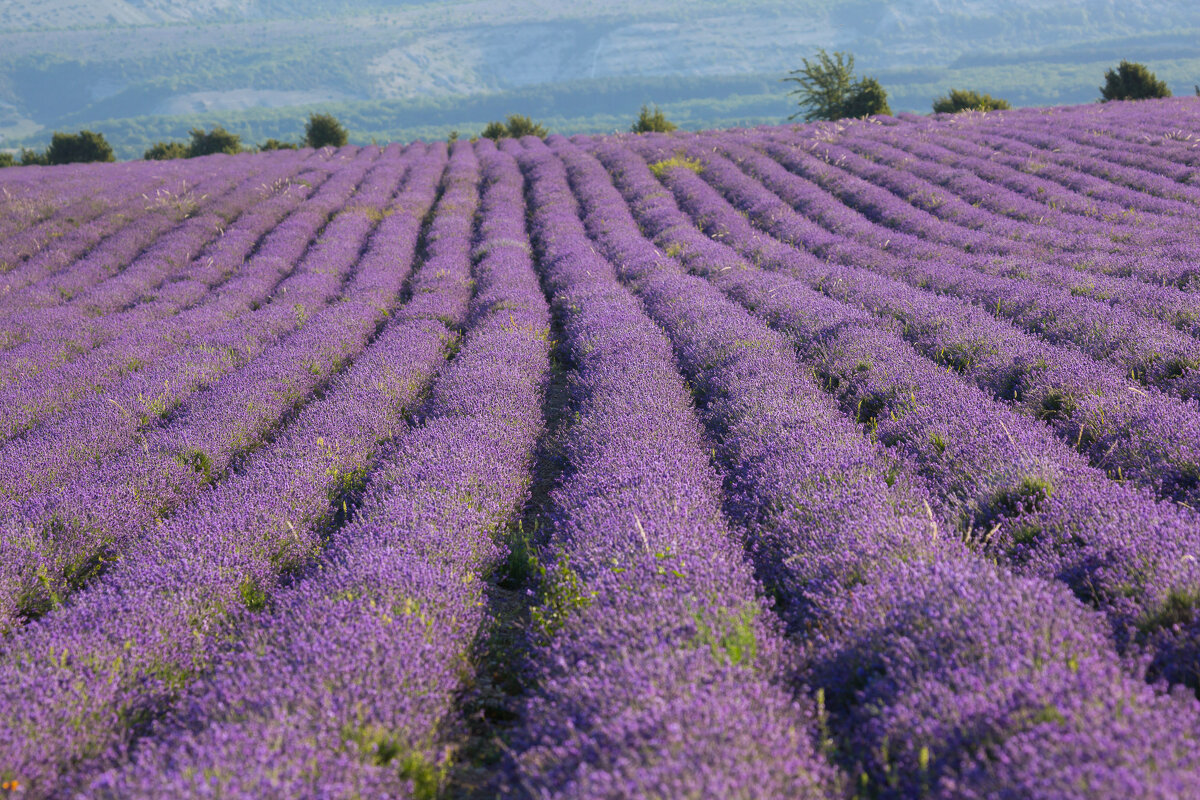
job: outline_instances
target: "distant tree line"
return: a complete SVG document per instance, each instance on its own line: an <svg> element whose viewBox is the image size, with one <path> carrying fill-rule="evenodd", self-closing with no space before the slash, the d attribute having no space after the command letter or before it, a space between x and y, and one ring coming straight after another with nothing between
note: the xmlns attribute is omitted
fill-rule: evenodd
<svg viewBox="0 0 1200 800"><path fill-rule="evenodd" d="M480 138L486 138L498 141L504 138L519 138L530 135L542 138L549 134L545 126L534 121L530 117L512 113L505 122L495 121L488 123L479 135Z"/></svg>
<svg viewBox="0 0 1200 800"><path fill-rule="evenodd" d="M788 119L802 116L807 121L856 118L880 114L891 114L885 89L871 77L857 78L854 73L854 55L841 52L828 53L820 48L813 60L802 59L803 65L782 80L796 83L798 87L788 94L797 95L799 110ZM1123 60L1116 68L1105 72L1105 83L1101 88L1101 102L1169 97L1171 93L1164 81L1160 80L1143 64ZM932 109L936 113L983 112L1010 109L1012 105L1006 100L973 90L950 89L947 95L935 98ZM1196 94L1200 97L1200 85L1196 85Z"/></svg>
<svg viewBox="0 0 1200 800"><path fill-rule="evenodd" d="M82 130L75 134L56 132L52 135L51 145L44 151L40 152L23 147L18 158L8 153L0 154L0 167L17 165L58 165L72 163L103 162L111 162L115 160L113 150L102 134L88 130Z"/></svg>
<svg viewBox="0 0 1200 800"><path fill-rule="evenodd" d="M493 121L487 124L476 138L486 138L496 140L507 138L518 138L530 135L543 138L549 134L546 126L524 115L512 114L504 121ZM639 114L630 127L630 131L634 133L661 132L670 132L677 129L677 125L667 119L663 111L655 104L652 109L649 105L643 104ZM452 142L458 138L458 131L451 131L448 139Z"/></svg>
<svg viewBox="0 0 1200 800"><path fill-rule="evenodd" d="M239 136L230 132L218 125L207 131L197 127L190 130L191 142L157 142L146 150L143 157L147 160L161 160L196 157L220 153L235 154L245 151ZM273 138L269 138L253 149L260 151L295 149L301 146L316 148L328 146L339 147L348 142L348 131L333 115L312 113L307 121L303 140L299 143L288 142Z"/></svg>
<svg viewBox="0 0 1200 800"><path fill-rule="evenodd" d="M802 58L802 66L782 80L798 84L789 94L797 96L799 108L789 119L803 117L806 121L843 119L892 114L886 90L875 78L855 76L853 54L838 51L831 54L820 48L813 59ZM221 153L237 154L248 150L267 151L302 147L339 147L348 143L348 131L333 115L312 113L306 123L303 137L298 143L269 138L256 146L244 147L239 136L217 125L210 129L192 128L189 141L158 141L145 150L142 158L149 160L188 158ZM17 154L0 152L0 167L115 161L113 149L101 133L83 129L75 134L55 132L45 152L24 148ZM1117 67L1106 71L1099 102L1171 97L1170 88L1143 64L1122 60ZM934 99L932 108L935 113L986 112L1011 108L1009 101L977 91L951 88L947 94ZM511 114L503 121L490 121L475 138L499 139L549 135L545 125L521 114ZM669 132L678 129L658 106L643 105L629 129L632 133ZM451 131L448 140L458 139L458 131ZM1200 98L1200 85L1195 86L1196 95Z"/></svg>
<svg viewBox="0 0 1200 800"><path fill-rule="evenodd" d="M982 111L1005 110L1011 108L1011 104L1006 100L972 90L965 90L951 89L947 95L935 99L933 103L933 112L938 113L958 113L964 111Z"/></svg>

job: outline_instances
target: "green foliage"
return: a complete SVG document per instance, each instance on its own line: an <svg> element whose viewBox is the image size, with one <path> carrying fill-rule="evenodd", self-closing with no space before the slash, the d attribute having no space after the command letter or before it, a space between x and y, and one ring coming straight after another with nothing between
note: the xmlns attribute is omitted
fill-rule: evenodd
<svg viewBox="0 0 1200 800"><path fill-rule="evenodd" d="M231 133L221 126L215 126L206 133L202 128L194 128L190 130L191 140L188 150L188 158L220 153L235 154L242 152L240 137L235 134Z"/></svg>
<svg viewBox="0 0 1200 800"><path fill-rule="evenodd" d="M53 134L51 143L45 154L46 163L55 165L73 163L102 162L110 162L115 160L113 150L102 134L88 130L81 130L77 135L57 132Z"/></svg>
<svg viewBox="0 0 1200 800"><path fill-rule="evenodd" d="M529 117L517 114L510 114L505 122L494 121L488 123L479 137L497 140L504 138L519 138L530 135L542 138L548 135L548 130L544 125L535 122Z"/></svg>
<svg viewBox="0 0 1200 800"><path fill-rule="evenodd" d="M1016 487L998 492L992 503L993 508L1007 516L1013 516L1022 512L1035 511L1045 499L1053 495L1053 486L1047 479L1037 476L1025 476Z"/></svg>
<svg viewBox="0 0 1200 800"><path fill-rule="evenodd" d="M836 50L832 55L820 48L815 61L805 58L800 69L792 71L784 81L799 85L789 94L798 96L799 110L788 118L793 119L801 115L807 121L840 119L848 117L861 117L876 114L891 114L886 92L876 79L870 78L854 80L854 55Z"/></svg>
<svg viewBox="0 0 1200 800"><path fill-rule="evenodd" d="M258 151L270 151L286 149L291 150L298 149L298 145L290 142L286 142L275 138L269 138L258 146Z"/></svg>
<svg viewBox="0 0 1200 800"><path fill-rule="evenodd" d="M537 563L536 570L541 579L541 604L532 609L531 616L535 628L544 638L549 639L562 627L573 613L584 609L591 605L592 595L585 593L580 575L569 565L568 559L564 556L563 561L550 573L543 564Z"/></svg>
<svg viewBox="0 0 1200 800"><path fill-rule="evenodd" d="M1171 97L1171 93L1165 82L1158 79L1144 64L1122 60L1117 68L1105 72L1105 83L1101 88L1101 102L1116 100L1130 100Z"/></svg>
<svg viewBox="0 0 1200 800"><path fill-rule="evenodd" d="M497 121L493 121L488 123L479 135L479 138L489 138L497 141L508 136L507 128L504 123Z"/></svg>
<svg viewBox="0 0 1200 800"><path fill-rule="evenodd" d="M1193 620L1200 605L1200 594L1191 590L1173 588L1168 593L1166 598L1158 608L1146 614L1139 622L1139 629L1144 633L1163 628L1186 624Z"/></svg>
<svg viewBox="0 0 1200 800"><path fill-rule="evenodd" d="M214 465L210 456L199 448L192 447L176 457L180 463L190 468L201 476L203 482L208 483L212 482Z"/></svg>
<svg viewBox="0 0 1200 800"><path fill-rule="evenodd" d="M878 81L873 78L867 77L855 84L851 93L847 98L842 110L841 117L858 118L876 115L891 115L892 111L889 105L886 91Z"/></svg>
<svg viewBox="0 0 1200 800"><path fill-rule="evenodd" d="M159 141L154 144L144 152L143 157L146 160L166 160L187 158L189 154L189 147L185 144L181 142L173 142Z"/></svg>
<svg viewBox="0 0 1200 800"><path fill-rule="evenodd" d="M405 744L407 737L399 732L394 732L377 725L343 725L342 736L343 741L356 747L361 758L377 766L394 766L401 778L413 781L413 797L417 800L435 800L446 777L448 763L438 763L424 754L420 749Z"/></svg>
<svg viewBox="0 0 1200 800"><path fill-rule="evenodd" d="M708 648L716 661L730 665L749 665L757 657L757 640L755 622L759 610L752 606L748 606L735 613L723 611L718 614L716 619L697 613L693 616L697 627L697 633L692 642L694 646Z"/></svg>
<svg viewBox="0 0 1200 800"><path fill-rule="evenodd" d="M17 163L16 159L12 153L4 152L0 152L0 168L13 166Z"/></svg>
<svg viewBox="0 0 1200 800"><path fill-rule="evenodd" d="M45 153L26 148L22 148L20 155L20 162L22 166L35 165L48 165L49 161Z"/></svg>
<svg viewBox="0 0 1200 800"><path fill-rule="evenodd" d="M445 778L447 768L446 764L438 765L416 751L411 751L395 760L398 765L398 771L401 778L413 781L413 797L417 800L436 800L441 786Z"/></svg>
<svg viewBox="0 0 1200 800"><path fill-rule="evenodd" d="M806 58L802 59L803 65L800 69L791 71L784 82L794 82L798 86L788 95L796 95L801 110L790 116L790 120L802 115L805 121L838 119L853 86L854 55L836 50L832 55L822 48L813 63Z"/></svg>
<svg viewBox="0 0 1200 800"><path fill-rule="evenodd" d="M1006 100L972 90L961 90L952 88L947 95L936 98L933 102L933 112L938 113L957 113L970 110L979 111L1006 110L1011 108L1011 104Z"/></svg>
<svg viewBox="0 0 1200 800"><path fill-rule="evenodd" d="M996 492L975 522L978 528L986 530L1003 519L1016 522L1009 532L1013 545L1028 545L1042 535L1043 529L1037 520L1021 519L1024 515L1037 513L1048 499L1053 495L1054 488L1050 481L1040 476L1026 475L1018 485L1001 489Z"/></svg>
<svg viewBox="0 0 1200 800"><path fill-rule="evenodd" d="M328 146L335 147L344 146L348 140L348 132L333 115L312 113L309 117L305 127L305 143L308 147L319 148Z"/></svg>
<svg viewBox="0 0 1200 800"><path fill-rule="evenodd" d="M268 600L267 594L253 578L248 578L239 585L239 596L242 603L248 610L256 612L261 611L266 607Z"/></svg>
<svg viewBox="0 0 1200 800"><path fill-rule="evenodd" d="M345 470L335 467L331 467L325 471L331 479L327 490L327 494L331 502L341 502L347 500L356 500L360 498L366 486L368 477L368 470L364 467Z"/></svg>
<svg viewBox="0 0 1200 800"><path fill-rule="evenodd" d="M703 165L699 160L687 157L681 154L678 154L670 158L658 161L648 165L652 172L657 177L662 178L670 169L678 167L688 169L699 175L703 170Z"/></svg>
<svg viewBox="0 0 1200 800"><path fill-rule="evenodd" d="M630 130L634 133L659 132L670 132L678 129L675 124L666 119L665 115L656 104L652 112L647 105L642 105L639 116L631 126Z"/></svg>
<svg viewBox="0 0 1200 800"><path fill-rule="evenodd" d="M500 584L508 589L523 586L537 573L539 564L530 535L521 527L517 527L510 535L508 545L508 551Z"/></svg>

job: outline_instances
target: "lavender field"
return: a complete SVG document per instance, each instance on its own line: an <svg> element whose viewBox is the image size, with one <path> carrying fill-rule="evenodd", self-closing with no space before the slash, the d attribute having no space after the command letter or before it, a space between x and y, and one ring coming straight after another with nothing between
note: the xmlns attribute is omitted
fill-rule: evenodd
<svg viewBox="0 0 1200 800"><path fill-rule="evenodd" d="M720 131L399 145L0 171L0 798L1200 798L1200 100L1187 99Z"/></svg>

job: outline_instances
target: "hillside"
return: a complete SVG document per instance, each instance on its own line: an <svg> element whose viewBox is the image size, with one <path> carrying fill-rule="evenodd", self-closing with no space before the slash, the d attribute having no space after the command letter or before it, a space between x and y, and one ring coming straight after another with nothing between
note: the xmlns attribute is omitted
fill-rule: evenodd
<svg viewBox="0 0 1200 800"><path fill-rule="evenodd" d="M107 131L123 156L135 154L150 140L183 136L191 125L220 122L250 137L295 138L304 107L314 105L354 117L357 140L443 136L451 129L471 130L510 110L536 114L566 131L622 129L641 102L657 102L690 128L777 121L792 111L781 76L820 46L856 52L860 67L884 81L898 110L927 111L932 97L952 86L974 86L1028 106L1093 100L1104 69L1123 57L1146 61L1180 93L1200 81L1200 6L1179 0L1146 0L1142 2L1030 0L1004 4L1003 13L978 0L909 0L904 3L756 0L731 3L657 0L564 4L535 0L382 3L378 2L215 0L193 3L120 0L9 0L0 45L0 132L5 144L43 142L51 130L92 126Z"/></svg>

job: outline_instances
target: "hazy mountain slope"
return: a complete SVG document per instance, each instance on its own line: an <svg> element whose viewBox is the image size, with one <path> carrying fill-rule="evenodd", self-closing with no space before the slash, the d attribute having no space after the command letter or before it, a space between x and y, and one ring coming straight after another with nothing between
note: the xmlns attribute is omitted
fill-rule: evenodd
<svg viewBox="0 0 1200 800"><path fill-rule="evenodd" d="M104 124L124 130L117 144L127 156L156 132L176 132L183 123L217 121L294 139L306 103L361 115L380 111L370 130L385 135L479 122L471 113L446 116L445 108L488 105L573 120L627 119L641 102L663 102L685 121L709 125L778 119L792 108L780 78L819 46L853 50L861 69L881 78L899 109L926 110L933 95L953 85L973 85L1028 105L1093 99L1104 68L1123 57L1145 60L1180 92L1200 81L1200 4L1186 1L1018 0L1001 4L977 0L681 2L677 0L614 0L564 4L547 0L457 0L407 3L334 0L5 0L7 24L0 36L0 135L12 142L45 140L53 129ZM732 95L729 82L714 81L707 95L703 81L720 77L754 84L754 93ZM584 115L562 112L563 105L575 107L574 95L595 101ZM537 101L554 96L556 107Z"/></svg>

